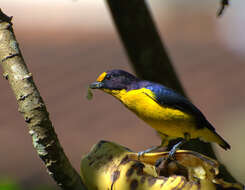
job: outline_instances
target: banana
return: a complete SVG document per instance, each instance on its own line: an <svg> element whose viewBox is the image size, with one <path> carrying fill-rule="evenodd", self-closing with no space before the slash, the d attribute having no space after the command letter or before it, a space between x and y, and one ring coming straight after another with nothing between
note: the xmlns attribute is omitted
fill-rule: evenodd
<svg viewBox="0 0 245 190"><path fill-rule="evenodd" d="M174 190L215 190L218 188L217 184L225 188L243 189L242 185L238 184L232 184L216 178L216 177L219 172L218 168L219 166L218 162L196 152L184 150L180 150L175 153L175 160L169 162L168 158L168 152L154 153L147 153L138 158L138 154L131 151L129 149L115 143L106 141L101 141L93 147L89 153L82 158L81 163L81 177L88 190ZM157 167L155 167L155 163L160 159L164 161Z"/></svg>

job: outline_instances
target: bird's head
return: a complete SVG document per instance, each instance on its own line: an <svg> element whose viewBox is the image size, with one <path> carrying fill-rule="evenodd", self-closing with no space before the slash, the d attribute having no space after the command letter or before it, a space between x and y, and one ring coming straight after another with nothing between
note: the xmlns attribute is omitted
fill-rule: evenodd
<svg viewBox="0 0 245 190"><path fill-rule="evenodd" d="M109 70L111 71L104 72L101 74L99 76L96 81L96 82L90 84L90 88L93 89L100 89L108 93L113 95L117 94L121 91L127 91L131 84L139 80L133 75L125 71L121 70Z"/></svg>

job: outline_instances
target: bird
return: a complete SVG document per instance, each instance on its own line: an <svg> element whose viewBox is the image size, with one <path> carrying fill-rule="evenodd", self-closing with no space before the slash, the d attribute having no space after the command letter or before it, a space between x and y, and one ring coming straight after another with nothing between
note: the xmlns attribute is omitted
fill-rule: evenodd
<svg viewBox="0 0 245 190"><path fill-rule="evenodd" d="M224 149L230 149L230 145L217 133L215 129L200 110L186 98L173 90L161 84L145 80L142 80L124 70L114 69L102 73L98 76L97 80L88 86L92 89L99 89L111 95L120 101L125 106L156 131L162 139L160 146L154 146L144 151L139 152L139 157L147 152L151 152L168 145L169 141L175 139L182 139L178 143L174 145L169 154L172 158L178 148L187 141L197 138L206 142L212 142L216 143Z"/></svg>

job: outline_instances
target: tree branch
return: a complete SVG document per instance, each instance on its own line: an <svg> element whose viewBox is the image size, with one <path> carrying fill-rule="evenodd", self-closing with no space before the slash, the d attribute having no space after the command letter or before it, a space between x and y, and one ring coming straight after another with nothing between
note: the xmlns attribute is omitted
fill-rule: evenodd
<svg viewBox="0 0 245 190"><path fill-rule="evenodd" d="M105 0L109 6L114 22L116 26L121 39L132 65L135 70L137 75L142 78L148 80L154 81L165 85L177 91L183 95L185 95L184 90L177 76L172 63L165 48L161 41L161 40L150 13L144 1L140 0L124 0L120 1L116 0ZM217 159L211 145L195 139L190 141L181 147L185 149L189 149L194 151L199 152L212 158ZM221 174L226 180L231 181L235 181L233 177L229 173L223 165L222 169Z"/></svg>
<svg viewBox="0 0 245 190"><path fill-rule="evenodd" d="M164 48L157 30L152 19L149 11L143 0L126 0L122 1L112 0L107 0L113 19L124 46L128 54L129 58L136 73L140 78L142 78L164 84L171 87L183 95L185 95L184 89L181 85L173 67L171 61L165 48Z"/></svg>
<svg viewBox="0 0 245 190"><path fill-rule="evenodd" d="M48 170L49 175L52 176L55 181L62 189L73 190L85 190L85 189L80 176L71 165L62 148L49 118L49 114L36 86L34 84L32 75L28 70L22 56L12 28L11 17L6 16L0 9L0 62L3 69L3 75L8 80L11 87L17 100L19 108L18 109L23 116L27 124L29 132L32 137L33 145L39 156L43 161Z"/></svg>

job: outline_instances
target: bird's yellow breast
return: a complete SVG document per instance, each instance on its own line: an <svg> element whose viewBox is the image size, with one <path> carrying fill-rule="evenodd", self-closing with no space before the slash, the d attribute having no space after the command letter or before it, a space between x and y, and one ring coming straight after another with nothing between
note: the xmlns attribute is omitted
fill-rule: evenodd
<svg viewBox="0 0 245 190"><path fill-rule="evenodd" d="M192 116L187 113L180 111L182 110L175 109L158 104L155 100L156 100L154 93L150 90L145 88L140 89L127 91L123 90L106 91L121 101L124 105L147 123L158 131L167 135L175 137L183 137L185 132L191 132L194 127L194 120Z"/></svg>

